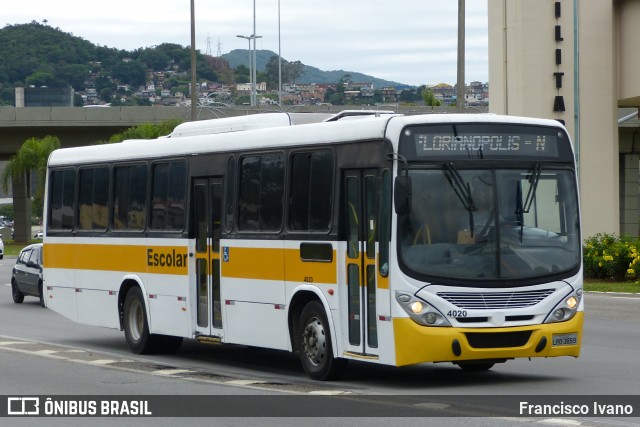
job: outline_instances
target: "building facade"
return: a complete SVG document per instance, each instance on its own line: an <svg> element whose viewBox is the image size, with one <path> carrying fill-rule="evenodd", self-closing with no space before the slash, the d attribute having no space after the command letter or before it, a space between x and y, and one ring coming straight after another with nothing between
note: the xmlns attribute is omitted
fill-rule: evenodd
<svg viewBox="0 0 640 427"><path fill-rule="evenodd" d="M639 236L639 179L640 145L633 144L639 130L637 116L632 113L640 106L640 57L634 50L640 13L640 0L489 0L489 81L491 89L490 111L494 113L550 118L563 121L572 136L579 165L581 205L584 237L600 232L623 233Z"/></svg>

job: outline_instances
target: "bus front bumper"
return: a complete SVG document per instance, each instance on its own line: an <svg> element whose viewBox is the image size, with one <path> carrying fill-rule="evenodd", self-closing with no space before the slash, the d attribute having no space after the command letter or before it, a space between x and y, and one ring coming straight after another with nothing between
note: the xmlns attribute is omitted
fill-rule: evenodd
<svg viewBox="0 0 640 427"><path fill-rule="evenodd" d="M579 357L583 327L584 312L579 312L571 319L564 322L516 327L482 328L424 327L407 318L397 318L393 320L396 354L396 366L401 366L429 362L454 362L474 360L500 360L517 358L570 356Z"/></svg>

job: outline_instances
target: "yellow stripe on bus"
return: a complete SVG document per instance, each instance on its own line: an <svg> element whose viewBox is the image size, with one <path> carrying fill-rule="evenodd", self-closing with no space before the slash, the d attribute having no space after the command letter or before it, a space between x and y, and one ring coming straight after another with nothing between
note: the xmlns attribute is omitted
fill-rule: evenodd
<svg viewBox="0 0 640 427"><path fill-rule="evenodd" d="M188 252L186 247L123 245L71 244L48 243L44 252L44 268L139 272L182 275L188 275ZM222 263L222 277L267 280L318 283L337 283L335 251L332 262L301 261L299 249L251 248L228 247L228 261ZM217 259L221 256L215 253L212 259ZM202 258L199 253L196 258Z"/></svg>
<svg viewBox="0 0 640 427"><path fill-rule="evenodd" d="M143 272L150 273L184 275L188 274L187 247L152 246L81 244L69 244L47 243L44 252L44 268L114 271Z"/></svg>
<svg viewBox="0 0 640 427"><path fill-rule="evenodd" d="M222 261L221 273L223 277L284 281L324 283L336 283L337 277L335 258L335 250L332 262L301 261L299 249L250 248L228 247L228 261Z"/></svg>

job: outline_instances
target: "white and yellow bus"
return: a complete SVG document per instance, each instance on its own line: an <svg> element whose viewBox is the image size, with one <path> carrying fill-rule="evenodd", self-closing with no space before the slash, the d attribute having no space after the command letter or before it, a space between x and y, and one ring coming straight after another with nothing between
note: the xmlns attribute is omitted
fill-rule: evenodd
<svg viewBox="0 0 640 427"><path fill-rule="evenodd" d="M385 114L354 118L349 113L316 123L294 124L297 120L312 121L293 114L277 113L186 123L164 138L56 150L49 159L45 208L45 298L47 307L79 323L121 329L133 353L177 351L184 337L204 342L231 343L297 352L308 376L320 380L337 378L349 359L398 366L431 362L451 362L467 370L484 370L511 358L579 356L583 330L582 257L576 168L570 139L564 127L557 121L489 115L403 115Z"/></svg>

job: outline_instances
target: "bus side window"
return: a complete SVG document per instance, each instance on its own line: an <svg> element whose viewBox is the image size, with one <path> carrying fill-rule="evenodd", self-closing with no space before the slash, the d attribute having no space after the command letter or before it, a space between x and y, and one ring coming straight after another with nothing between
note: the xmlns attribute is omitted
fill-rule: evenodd
<svg viewBox="0 0 640 427"><path fill-rule="evenodd" d="M107 229L108 221L109 167L92 167L80 169L79 175L78 218L78 229L83 230L99 230L103 231Z"/></svg>
<svg viewBox="0 0 640 427"><path fill-rule="evenodd" d="M152 170L152 183L151 228L156 230L175 231L181 231L184 227L184 220L186 196L186 165L184 161L154 163Z"/></svg>
<svg viewBox="0 0 640 427"><path fill-rule="evenodd" d="M227 233L232 232L234 223L235 182L236 180L236 162L234 156L229 156L228 165L225 180L226 189L225 190L225 229Z"/></svg>
<svg viewBox="0 0 640 427"><path fill-rule="evenodd" d="M248 156L241 159L240 164L240 179L238 209L238 230L245 231L278 232L282 227L282 222L284 187L284 153L269 153L258 155Z"/></svg>
<svg viewBox="0 0 640 427"><path fill-rule="evenodd" d="M380 196L378 227L379 255L379 268L380 274L384 277L388 276L389 268L389 251L391 232L391 208L392 204L391 197L391 174L387 168L382 173L381 179Z"/></svg>
<svg viewBox="0 0 640 427"><path fill-rule="evenodd" d="M74 169L66 169L62 170L56 170L51 172L50 202L49 213L49 228L56 230L72 230L74 222L74 202L76 175Z"/></svg>
<svg viewBox="0 0 640 427"><path fill-rule="evenodd" d="M113 196L113 201L112 228L115 230L131 230L140 231L144 230L146 225L147 203L147 164L137 164L135 165L116 165L113 170L113 183L114 187Z"/></svg>
<svg viewBox="0 0 640 427"><path fill-rule="evenodd" d="M298 153L292 154L289 211L289 226L291 230L302 231L326 231L330 229L333 206L333 194L334 164L333 153L329 150L321 150L323 151Z"/></svg>

